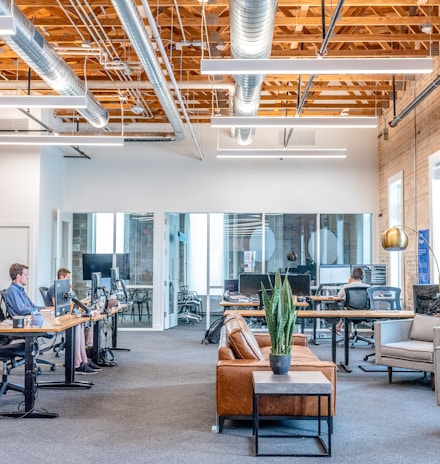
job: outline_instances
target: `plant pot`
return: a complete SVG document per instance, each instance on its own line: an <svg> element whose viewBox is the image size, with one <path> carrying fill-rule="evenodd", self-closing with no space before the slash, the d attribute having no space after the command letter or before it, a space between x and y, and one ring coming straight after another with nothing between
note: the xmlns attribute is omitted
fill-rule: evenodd
<svg viewBox="0 0 440 464"><path fill-rule="evenodd" d="M274 375L287 375L290 368L291 358L291 353L287 354L281 355L270 354L269 356L270 364L272 371Z"/></svg>

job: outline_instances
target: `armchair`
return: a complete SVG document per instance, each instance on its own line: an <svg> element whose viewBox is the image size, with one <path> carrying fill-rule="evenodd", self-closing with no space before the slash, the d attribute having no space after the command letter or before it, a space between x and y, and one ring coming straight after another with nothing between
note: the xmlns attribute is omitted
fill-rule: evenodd
<svg viewBox="0 0 440 464"><path fill-rule="evenodd" d="M440 359L435 359L436 355L438 356L440 349L434 350L434 347L440 347L440 318L420 314L416 314L414 319L406 319L382 321L375 322L375 364L388 366L388 375L389 383L392 383L392 371L393 367L418 370L431 373L431 384L434 390L435 382L435 371L439 369ZM440 403L440 394L438 390L437 395L438 400Z"/></svg>

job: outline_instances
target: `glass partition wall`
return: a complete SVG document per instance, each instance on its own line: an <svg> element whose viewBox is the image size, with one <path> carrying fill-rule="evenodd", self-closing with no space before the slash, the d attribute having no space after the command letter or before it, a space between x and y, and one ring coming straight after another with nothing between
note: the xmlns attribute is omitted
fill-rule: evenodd
<svg viewBox="0 0 440 464"><path fill-rule="evenodd" d="M153 290L153 264L154 220L153 213L75 213L73 217L73 229L72 284L79 298L87 298L90 293L90 281L87 273L83 273L83 255L87 254L88 261L92 263L92 271L102 272L102 283L109 292L116 292L119 300L124 301L125 295L121 284L116 289L111 287L109 266L119 268L119 277L123 280L127 296L134 303L128 310L123 312L119 320L119 327L152 328Z"/></svg>
<svg viewBox="0 0 440 464"><path fill-rule="evenodd" d="M291 274L309 274L312 290L319 285L319 266L333 264L372 264L372 214L294 214L272 213L166 213L164 217L165 229L156 238L162 243L154 245L154 213L112 213L108 215L97 213L74 214L73 263L73 286L81 297L87 295L88 282L83 280L82 269L82 253L112 253L114 265L124 255L128 261L129 275L125 271L124 280L130 297L134 302L133 313L123 315L121 327L138 328L171 327L179 322L179 292L183 289L193 292L201 299L202 313L209 315L222 312L221 304L226 282L235 286L241 273L261 273L274 272L278 269ZM157 294L160 298L157 317L164 317L164 323L153 322L153 294L152 289L154 268L161 272L164 287ZM153 248L161 251L162 256L153 261ZM210 318L205 320L208 327Z"/></svg>

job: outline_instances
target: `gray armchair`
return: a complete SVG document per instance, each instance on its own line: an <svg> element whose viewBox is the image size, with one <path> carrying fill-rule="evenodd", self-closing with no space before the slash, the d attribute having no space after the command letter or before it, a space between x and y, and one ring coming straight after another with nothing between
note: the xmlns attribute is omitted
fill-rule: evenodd
<svg viewBox="0 0 440 464"><path fill-rule="evenodd" d="M435 377L440 378L440 346L436 346L435 348L434 355L434 367ZM436 397L437 405L440 406L440 388L436 388Z"/></svg>
<svg viewBox="0 0 440 464"><path fill-rule="evenodd" d="M440 349L434 350L434 347L440 347L440 318L418 314L412 319L407 319L380 321L375 323L375 364L388 366L388 374L389 382L392 383L392 368L394 367L418 370L431 373L431 379L432 387L434 388L435 371L440 372L440 358L435 364L435 359L440 353ZM438 388L437 397L440 403L440 388Z"/></svg>

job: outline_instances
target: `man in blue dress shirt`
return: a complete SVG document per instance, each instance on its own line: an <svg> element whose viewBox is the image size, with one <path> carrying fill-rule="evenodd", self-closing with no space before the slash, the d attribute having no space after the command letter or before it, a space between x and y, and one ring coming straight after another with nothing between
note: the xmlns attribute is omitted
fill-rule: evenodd
<svg viewBox="0 0 440 464"><path fill-rule="evenodd" d="M6 302L8 311L11 316L24 316L29 315L34 311L44 308L44 306L38 306L33 303L24 290L29 278L29 270L28 266L19 263L15 263L10 266L10 276L12 281L9 287L5 291Z"/></svg>

